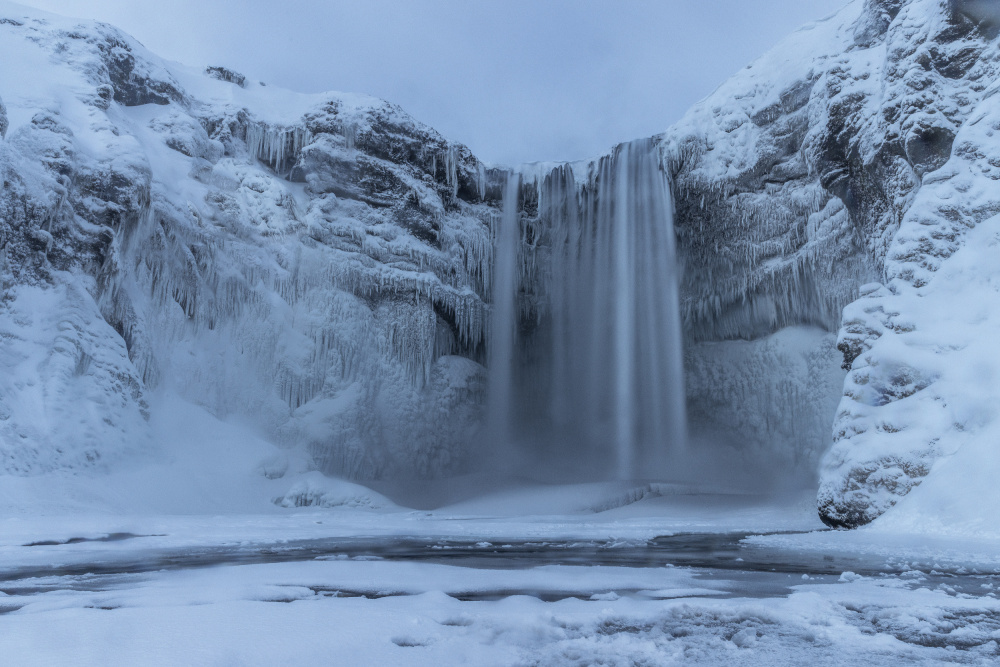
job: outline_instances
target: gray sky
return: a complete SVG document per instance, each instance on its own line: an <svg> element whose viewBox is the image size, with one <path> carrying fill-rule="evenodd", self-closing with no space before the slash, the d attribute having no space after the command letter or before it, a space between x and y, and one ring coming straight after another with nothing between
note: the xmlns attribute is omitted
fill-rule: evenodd
<svg viewBox="0 0 1000 667"><path fill-rule="evenodd" d="M846 0L256 0L19 0L26 4L64 15L103 20L123 28L161 56L195 66L222 64L274 85L305 92L336 90L368 93L395 102L448 137L463 142L484 160L508 164L542 160L570 160L594 156L621 141L661 132L727 78L800 25L836 12Z"/></svg>

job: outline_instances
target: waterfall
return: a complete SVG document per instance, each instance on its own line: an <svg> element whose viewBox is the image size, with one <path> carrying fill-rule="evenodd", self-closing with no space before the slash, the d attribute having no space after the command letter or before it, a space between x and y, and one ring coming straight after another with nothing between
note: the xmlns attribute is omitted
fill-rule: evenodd
<svg viewBox="0 0 1000 667"><path fill-rule="evenodd" d="M520 175L508 174L502 201L502 212L493 231L495 247L490 341L489 352L489 429L494 443L502 447L510 445L513 437L511 428L512 410L515 400L514 377L514 361L517 343L518 248L521 241L519 214Z"/></svg>
<svg viewBox="0 0 1000 667"><path fill-rule="evenodd" d="M669 186L654 141L646 139L622 145L590 167L585 182L579 183L570 164L556 167L537 183L538 219L518 212L519 190L532 186L513 176L508 180L497 244L491 365L490 406L492 434L515 440L529 460L562 461L587 477L658 478L669 476L672 463L683 458L686 436L678 278ZM534 261L543 265L540 271L530 270Z"/></svg>

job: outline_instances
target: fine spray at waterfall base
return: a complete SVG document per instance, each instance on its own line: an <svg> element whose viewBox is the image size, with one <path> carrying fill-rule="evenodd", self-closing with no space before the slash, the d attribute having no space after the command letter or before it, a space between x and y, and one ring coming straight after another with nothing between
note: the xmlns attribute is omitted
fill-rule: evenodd
<svg viewBox="0 0 1000 667"><path fill-rule="evenodd" d="M490 371L490 427L495 440L508 439L517 459L529 465L544 462L544 469L561 468L577 478L669 478L673 465L683 457L686 438L682 346L672 212L668 182L662 168L658 148L651 139L618 146L613 153L590 165L584 179L579 180L571 165L561 165L532 183L512 175L504 195L504 211L497 236Z"/></svg>

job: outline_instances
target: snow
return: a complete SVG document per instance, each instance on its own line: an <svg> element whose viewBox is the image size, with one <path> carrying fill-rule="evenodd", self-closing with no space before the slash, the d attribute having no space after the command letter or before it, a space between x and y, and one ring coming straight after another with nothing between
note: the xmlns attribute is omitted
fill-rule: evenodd
<svg viewBox="0 0 1000 667"><path fill-rule="evenodd" d="M482 369L475 356L488 334L490 208L456 200L461 180L485 173L469 153L382 100L350 94L299 95L252 83L243 87L161 60L110 26L59 18L4 3L0 56L21 66L0 72L0 83L9 125L0 153L5 182L3 227L13 224L0 265L5 284L47 285L73 294L104 317L86 319L81 335L91 344L79 353L102 359L117 356L119 371L142 388L135 396L109 381L102 401L133 415L142 412L142 393L163 389L222 417L243 418L264 440L299 447L292 457L311 459L310 466L350 476L371 478L402 473L424 477L460 471L468 465L469 443L482 401ZM116 413L102 426L97 412L86 439L36 433L38 461L28 461L7 439L28 434L22 421L1 426L6 470L73 468L95 442L96 457L115 457L125 441L142 451L144 426ZM23 352L15 342L36 334L20 331L19 300L4 306L11 383L4 390L7 403L24 406L38 398L12 379L28 372L50 342L35 339L36 353ZM62 304L38 297L43 322L59 320ZM418 155L394 154L400 144L420 144ZM147 447L168 452L171 442L161 438ZM18 408L20 420L36 420L37 414ZM54 400L66 393L60 385L49 392ZM436 160L446 173L427 173ZM390 187L374 195L366 187Z"/></svg>
<svg viewBox="0 0 1000 667"><path fill-rule="evenodd" d="M939 168L927 171L887 248L883 285L868 287L860 300L845 310L843 342L856 351L835 423L836 442L823 463L821 503L839 494L845 506L857 506L870 520L906 497L899 514L886 515L887 525L935 533L975 534L981 531L997 534L989 519L996 495L981 481L996 459L988 442L995 438L997 361L991 340L997 303L997 280L993 258L997 243L996 170L991 148L997 120L996 85L976 86L967 92L953 84L932 89L945 120L956 128L953 147ZM924 3L910 3L900 15L898 31L908 39L942 29L938 13ZM991 68L996 52L992 44L980 65ZM930 123L922 114L911 122ZM937 128L945 121L935 115Z"/></svg>
<svg viewBox="0 0 1000 667"><path fill-rule="evenodd" d="M150 445L145 426L141 380L127 363L123 341L102 317L86 290L72 283L49 289L21 285L7 292L7 299L0 307L0 360L6 372L0 377L0 471L9 475L35 475L59 468L110 470L127 453L139 454ZM75 442L76 447L65 447L67 441Z"/></svg>
<svg viewBox="0 0 1000 667"><path fill-rule="evenodd" d="M334 659L352 664L593 664L796 664L845 665L868 659L887 664L992 664L997 657L995 574L937 579L930 568L974 566L1000 573L995 541L982 562L974 563L972 553L951 559L937 546L933 562L920 563L913 544L891 543L888 557L876 558L885 575L760 573L756 575L680 566L519 565L515 556L500 567L423 562L337 554L291 562L140 571L130 574L60 574L60 570L94 564L151 560L170 548L193 554L221 544L279 549L290 540L358 535L449 535L499 552L514 538L583 540L615 536L611 552L673 529L736 527L733 500L714 513L703 495L685 510L675 497L647 498L607 516L578 514L550 504L554 498L593 498L602 492L594 488L512 493L430 513L342 507L281 516L141 517L131 524L121 516L4 520L0 550L0 628L0 651L17 664L280 664L305 664ZM787 559L813 537L825 541L821 554L845 545L850 555L879 544L878 537L859 531L770 536L756 541L785 540ZM800 519L786 507L770 518L759 504L746 518L765 529L816 526L809 500ZM33 546L23 544L107 535L110 528L140 528L147 537ZM466 512L502 509L523 513L510 519L472 516ZM544 518L523 515L545 505L564 513Z"/></svg>
<svg viewBox="0 0 1000 667"><path fill-rule="evenodd" d="M986 54L966 78L920 73L948 24L939 0L909 0L884 34L871 32L874 4L857 0L829 19L805 28L722 86L674 128L632 156L661 159L682 205L719 214L713 229L695 215L678 228L682 261L690 261L682 291L694 452L672 480L551 485L470 472L494 444L478 438L486 383L483 355L498 326L544 312L546 258L539 219L525 219L519 266L495 266L501 174L382 100L344 93L298 95L250 81L240 85L158 59L115 29L1 4L0 61L0 120L0 236L0 655L14 664L803 664L995 664L1000 653L997 458L1000 361L992 343L1000 307L996 91L991 46L965 36L946 47ZM901 141L886 176L892 207L863 217L832 192L840 177L827 165L830 122L846 108L858 160L877 160L889 135ZM572 165L528 164L512 180L544 210L557 201L545 178L562 173L567 192L597 191L625 206L634 193L607 158ZM809 486L833 424L835 444L824 461L822 495L863 502L879 520L857 532L822 531ZM497 322L494 294L516 271L526 289ZM955 131L950 155L921 155L921 137ZM628 302L608 299L597 314L620 307L619 325L629 318ZM774 181L746 181L762 163ZM837 345L856 355L842 373ZM619 414L635 407L624 386ZM780 139L801 133L786 156ZM364 486L323 473L368 479Z"/></svg>
<svg viewBox="0 0 1000 667"><path fill-rule="evenodd" d="M668 136L680 144L690 141L704 142L712 152L710 158L700 162L693 177L707 182L725 183L731 177L736 177L758 157L757 145L763 130L750 120L754 113L780 101L781 94L810 78L811 71L827 66L825 61L845 53L853 41L853 25L858 20L864 4L863 0L853 0L837 13L823 20L804 26L717 88L713 93L690 109L682 120L669 130Z"/></svg>
<svg viewBox="0 0 1000 667"><path fill-rule="evenodd" d="M907 423L895 447L904 454L937 437L939 459L934 463L926 479L880 521L882 529L965 536L1000 535L994 519L1000 506L992 481L998 472L997 444L1000 425L1000 396L997 392L1000 364L993 340L1000 312L1000 277L994 259L1000 247L1000 217L993 217L967 232L964 245L958 249L926 287L912 294L889 299L905 307L912 321L911 333L886 335L899 346L895 359L906 367L916 367L926 380L916 382L912 395L889 404L880 412L881 424ZM881 348L883 366L891 360L886 346ZM884 452L890 453L888 437ZM916 384L930 385L918 390Z"/></svg>

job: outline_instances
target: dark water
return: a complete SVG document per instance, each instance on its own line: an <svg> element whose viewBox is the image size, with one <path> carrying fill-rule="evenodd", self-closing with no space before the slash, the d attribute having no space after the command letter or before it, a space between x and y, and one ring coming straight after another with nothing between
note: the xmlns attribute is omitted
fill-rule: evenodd
<svg viewBox="0 0 1000 667"><path fill-rule="evenodd" d="M871 577L908 577L923 587L947 586L955 593L984 595L984 584L1000 585L1000 573L969 573L959 567L953 570L929 569L917 576L910 565L896 565L876 556L828 554L767 548L745 543L746 533L690 533L659 537L646 541L480 541L419 537L366 537L314 539L255 545L224 545L193 549L133 550L101 559L47 567L0 569L0 591L9 595L28 595L57 590L103 590L128 584L141 574L169 570L320 560L375 560L417 562L494 570L524 569L552 565L642 568L687 567L710 588L717 589L722 597L767 597L788 595L796 584L836 583L844 571ZM587 599L596 594L638 595L636 590L456 591L449 594L461 600L493 600L517 594L532 595L546 601L575 597ZM341 597L383 597L404 592L316 589L317 594ZM91 541L141 540L141 535L115 534L95 539L32 543L31 548Z"/></svg>

